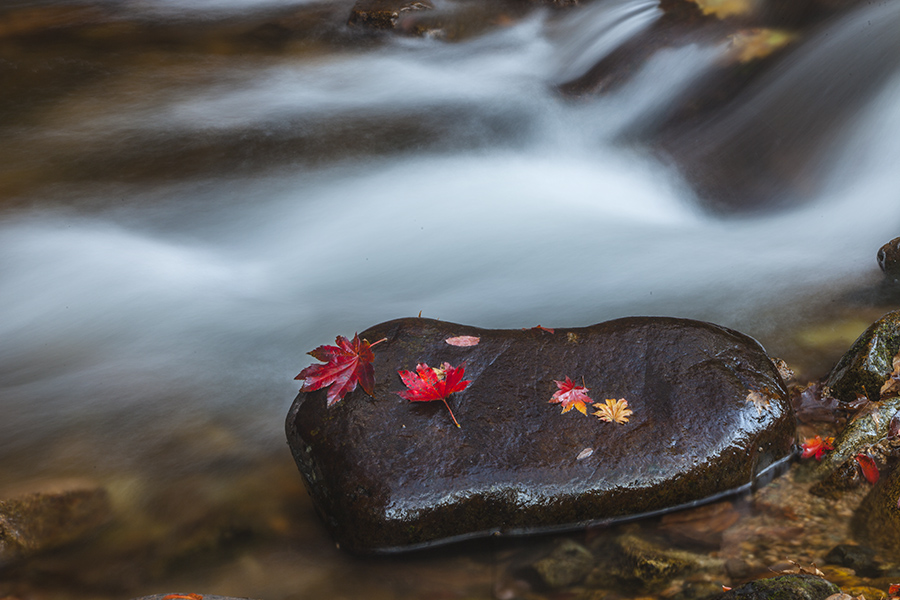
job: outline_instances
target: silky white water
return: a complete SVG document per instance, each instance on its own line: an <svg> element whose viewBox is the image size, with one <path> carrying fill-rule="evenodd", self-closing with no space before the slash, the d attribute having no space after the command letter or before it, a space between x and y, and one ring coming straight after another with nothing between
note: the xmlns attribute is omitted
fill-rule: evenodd
<svg viewBox="0 0 900 600"><path fill-rule="evenodd" d="M900 230L900 71L861 64L880 78L870 97L855 99L848 125L815 147L815 198L740 219L704 213L686 180L640 145L624 143L620 133L654 120L725 52L724 45L690 45L657 53L624 87L607 96L574 100L558 94L555 85L584 71L624 39L650 25L659 13L651 2L618 1L590 3L568 17L539 12L510 26L458 42L400 37L375 47L292 56L202 57L192 64L150 66L80 89L42 114L39 122L5 129L16 146L12 168L40 168L88 151L100 162L127 152L143 153L149 163L170 150L170 140L217 135L245 136L249 155L256 140L310 132L297 160L279 157L248 170L213 169L176 178L49 182L24 193L0 215L0 453L13 452L71 430L106 438L115 452L97 462L139 459L147 439L187 422L219 421L263 445L283 444L282 419L300 384L292 378L312 360L305 352L388 319L419 315L490 328L582 326L627 315L667 315L702 319L737 328L760 339L857 289L877 284L876 250ZM827 77L840 92L840 74L816 59L833 55L825 30L765 81L771 91ZM398 148L370 136L411 121L422 126ZM320 157L314 143L339 123L345 130ZM896 6L864 8L882 22L900 23ZM168 19L208 8L165 2ZM754 115L761 121L790 127L791 114ZM216 10L252 10L258 2L218 3ZM800 110L815 113L821 98L812 97ZM761 102L762 110L778 112L780 104ZM772 143L794 131L771 131Z"/></svg>

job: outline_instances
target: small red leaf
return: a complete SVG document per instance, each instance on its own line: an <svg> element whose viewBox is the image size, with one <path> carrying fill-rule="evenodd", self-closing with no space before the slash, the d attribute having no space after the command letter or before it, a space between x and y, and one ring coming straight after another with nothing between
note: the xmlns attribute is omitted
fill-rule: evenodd
<svg viewBox="0 0 900 600"><path fill-rule="evenodd" d="M461 380L465 372L465 363L461 363L459 367L453 367L445 362L438 368L431 368L425 363L421 363L416 366L416 372L408 371L398 371L399 376L408 389L395 393L408 400L414 402L423 402L439 400L443 401L448 410L454 423L457 427L461 427L445 399L451 394L466 389L471 382Z"/></svg>
<svg viewBox="0 0 900 600"><path fill-rule="evenodd" d="M371 347L385 340L383 339L371 344L355 335L352 341L343 336L336 336L336 346L322 345L307 354L327 364L314 364L302 370L294 379L306 381L300 390L304 392L317 390L328 386L327 405L331 406L337 403L348 393L353 391L359 384L367 394L372 395L374 386L374 369L371 363L374 359Z"/></svg>
<svg viewBox="0 0 900 600"><path fill-rule="evenodd" d="M801 458L805 459L814 456L820 462L826 451L833 450L834 437L828 437L823 439L818 435L813 438L809 438L801 445L802 449Z"/></svg>
<svg viewBox="0 0 900 600"><path fill-rule="evenodd" d="M879 470L874 460L867 454L859 453L855 458L864 476L870 484L875 484L878 480L880 476Z"/></svg>
<svg viewBox="0 0 900 600"><path fill-rule="evenodd" d="M547 328L540 325L536 325L529 330L537 331L541 331L546 332L551 334L555 333L555 330L551 328ZM527 331L530 328L522 328L523 331Z"/></svg>
<svg viewBox="0 0 900 600"><path fill-rule="evenodd" d="M474 346L480 343L480 338L475 336L457 336L455 337L448 338L444 341L450 345L463 347Z"/></svg>
<svg viewBox="0 0 900 600"><path fill-rule="evenodd" d="M900 597L900 584L890 584L888 592L890 600L894 600L895 598Z"/></svg>
<svg viewBox="0 0 900 600"><path fill-rule="evenodd" d="M163 597L161 600L203 600L203 595L193 593L187 594L169 594Z"/></svg>

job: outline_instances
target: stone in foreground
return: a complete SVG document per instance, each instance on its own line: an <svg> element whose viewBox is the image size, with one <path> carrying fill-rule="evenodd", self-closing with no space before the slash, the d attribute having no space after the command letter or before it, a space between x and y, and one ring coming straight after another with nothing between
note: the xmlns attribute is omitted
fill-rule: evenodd
<svg viewBox="0 0 900 600"><path fill-rule="evenodd" d="M387 338L374 348L375 389L371 398L359 388L328 409L324 389L298 395L285 422L289 444L319 514L340 546L362 553L401 551L479 536L557 531L636 518L710 500L744 489L774 472L791 455L795 425L781 377L761 346L750 337L712 324L681 319L638 317L573 329L489 330L419 318L400 319L375 326L360 335L371 342ZM466 376L472 385L447 399L462 428L456 428L442 402L412 403L395 394L406 389L396 373L424 362L431 366L466 363ZM547 402L565 377L586 385L594 402L625 397L633 413L626 424L609 423L574 410L562 414L560 405ZM459 336L477 336L477 346L454 346L444 340Z"/></svg>

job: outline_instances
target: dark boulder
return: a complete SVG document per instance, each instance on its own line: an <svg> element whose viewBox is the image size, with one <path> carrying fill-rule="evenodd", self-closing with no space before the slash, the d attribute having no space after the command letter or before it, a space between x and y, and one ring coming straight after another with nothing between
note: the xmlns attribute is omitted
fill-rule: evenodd
<svg viewBox="0 0 900 600"><path fill-rule="evenodd" d="M374 348L375 396L369 397L359 388L328 409L324 390L298 394L286 420L288 442L319 514L340 545L355 552L389 552L489 534L515 534L568 529L634 518L700 502L748 487L763 473L768 477L791 453L795 427L782 379L761 346L751 337L711 324L677 318L628 318L577 329L488 330L419 318L402 319L380 324L360 334L371 342L387 338ZM456 428L442 402L410 403L395 393L405 389L397 373L423 362L435 367L445 361L455 366L465 361L470 386L447 400L462 428ZM610 423L574 410L562 415L560 405L547 402L565 377L585 383L594 402L625 397L634 413L625 425ZM456 336L478 336L481 342L473 346L452 346L444 340Z"/></svg>

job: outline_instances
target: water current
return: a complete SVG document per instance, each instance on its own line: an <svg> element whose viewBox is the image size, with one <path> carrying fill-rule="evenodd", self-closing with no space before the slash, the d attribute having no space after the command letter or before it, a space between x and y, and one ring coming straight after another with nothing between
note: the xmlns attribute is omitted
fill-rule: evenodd
<svg viewBox="0 0 900 600"><path fill-rule="evenodd" d="M748 154L782 146L790 150L773 169L757 174L775 198L764 211L711 211L685 167L659 151L649 133L720 64L729 49L725 38L691 40L655 52L611 92L570 98L558 91L627 40L648 30L663 12L648 0L597 0L569 10L512 11L496 25L456 39L395 35L357 40L343 29L352 2L332 2L321 14L342 16L334 32L288 42L272 50L221 42L241 27L321 5L248 0L137 2L92 5L84 18L95 32L18 46L20 31L0 28L2 83L0 174L0 449L3 480L67 470L74 462L103 470L144 464L184 430L214 423L250 447L282 448L282 420L299 385L292 377L312 360L304 352L384 320L415 314L485 327L580 326L627 315L668 315L710 320L755 336L767 347L786 347L784 331L832 313L881 279L874 257L879 246L900 233L900 41L900 4L871 2L807 29L795 48L693 134L674 137L696 161L709 148L731 154L746 141ZM101 439L104 451L53 463L48 445ZM127 28L154 33L105 53L109 39L128 39ZM166 460L167 469L190 468L191 453ZM14 2L10 11L56 6L62 3ZM434 2L453 15L471 9L466 3ZM780 185L781 167L803 186Z"/></svg>

